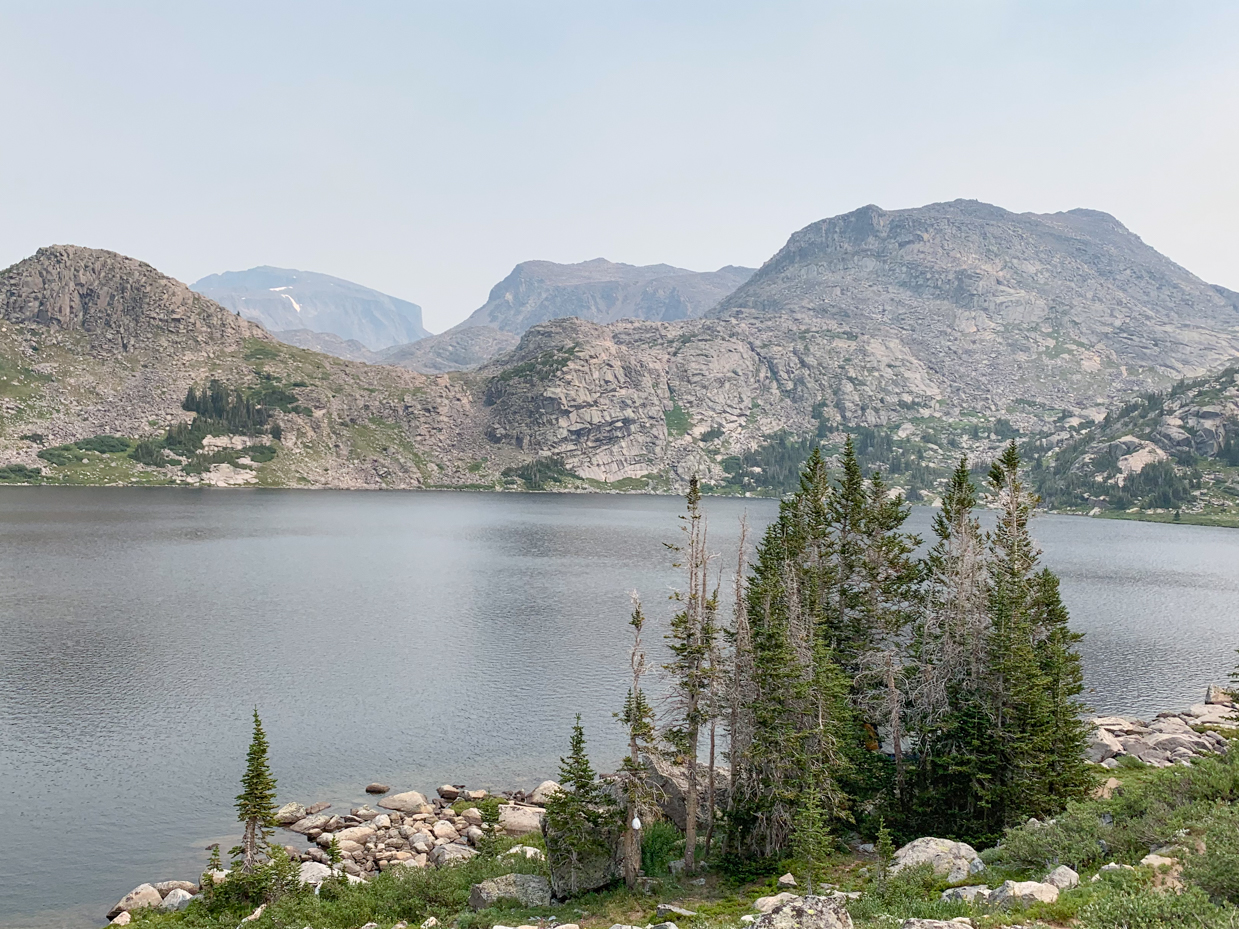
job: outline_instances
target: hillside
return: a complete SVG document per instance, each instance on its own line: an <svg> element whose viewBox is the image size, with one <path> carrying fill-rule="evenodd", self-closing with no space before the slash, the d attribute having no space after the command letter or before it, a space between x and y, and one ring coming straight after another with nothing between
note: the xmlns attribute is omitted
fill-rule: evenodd
<svg viewBox="0 0 1239 929"><path fill-rule="evenodd" d="M372 351L413 342L430 334L422 326L422 310L418 305L342 279L319 273L263 266L247 270L210 275L193 284L192 289L247 319L257 322L279 337L282 332L305 330L335 336L344 341L355 341ZM323 350L337 348L336 343L328 339Z"/></svg>
<svg viewBox="0 0 1239 929"><path fill-rule="evenodd" d="M333 348L379 364L349 362L278 343L269 334L137 261L86 249L50 248L4 272L4 419L0 423L0 465L45 468L36 479L98 481L113 473L78 467L64 450L50 466L47 450L103 434L158 442L179 461L150 473L132 464L123 480L204 480L186 472L247 457L249 473L224 477L274 484L679 490L695 473L717 493L780 493L792 488L798 465L816 443L833 456L851 435L867 467L879 467L915 502L932 502L960 454L982 463L1014 437L1057 478L1042 491L1055 506L1106 512L1131 493L1086 493L1073 463L1095 454L1090 443L1135 439L1156 446L1185 470L1227 453L1201 445L1214 415L1208 381L1178 389L1130 422L1129 400L1221 369L1239 359L1239 314L1231 292L1204 283L1160 255L1103 213L1019 215L973 201L889 213L870 207L802 229L744 285L703 316L671 320L555 318L528 327L519 337L496 326L469 326L376 353L340 342ZM262 408L282 433L272 461L221 451L206 465L167 434L169 426L194 420L184 396L214 379ZM295 336L309 347L327 348L312 332ZM668 278L660 269L640 269L648 281ZM397 365L437 372L426 377Z"/></svg>
<svg viewBox="0 0 1239 929"><path fill-rule="evenodd" d="M477 480L467 463L495 454L469 425L473 409L470 392L448 378L430 379L399 368L358 364L283 345L262 329L143 263L112 252L54 245L0 273L0 480L43 483L194 483L353 487L412 487ZM217 383L223 400L187 409L190 388L205 398Z"/></svg>
<svg viewBox="0 0 1239 929"><path fill-rule="evenodd" d="M1111 411L1100 424L1066 422L1053 434L1028 442L1027 453L1034 462L1037 487L1046 505L1067 512L1087 512L1096 515L1133 515L1202 523L1239 525L1239 367L1231 366L1218 374L1177 384L1167 392L1145 394Z"/></svg>

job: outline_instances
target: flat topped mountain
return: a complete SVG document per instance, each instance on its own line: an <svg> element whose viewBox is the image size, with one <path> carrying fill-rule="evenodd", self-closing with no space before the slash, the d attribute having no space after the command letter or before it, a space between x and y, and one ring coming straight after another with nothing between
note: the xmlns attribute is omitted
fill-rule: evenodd
<svg viewBox="0 0 1239 929"><path fill-rule="evenodd" d="M488 301L457 328L486 325L517 335L534 325L556 318L576 317L596 323L606 323L626 318L667 321L701 316L748 279L752 269L728 266L713 272L698 273L666 265L636 266L599 259L573 264L562 264L546 261L531 261L518 264L511 273L491 290Z"/></svg>
<svg viewBox="0 0 1239 929"><path fill-rule="evenodd" d="M422 325L421 306L342 279L319 273L263 266L244 271L226 272L205 277L193 284L191 288L277 334L287 330L307 330L334 335L345 341L353 340L373 351L415 341L429 335Z"/></svg>
<svg viewBox="0 0 1239 929"><path fill-rule="evenodd" d="M123 351L142 339L176 337L214 345L234 345L246 337L270 338L265 332L143 262L111 251L68 245L56 245L40 248L34 255L0 272L0 317L15 323L32 323L68 331L80 331L119 345Z"/></svg>

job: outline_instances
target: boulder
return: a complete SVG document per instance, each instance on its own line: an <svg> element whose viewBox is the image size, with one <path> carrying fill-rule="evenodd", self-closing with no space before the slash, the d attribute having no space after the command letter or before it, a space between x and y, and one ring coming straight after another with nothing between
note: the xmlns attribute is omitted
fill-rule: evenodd
<svg viewBox="0 0 1239 929"><path fill-rule="evenodd" d="M434 824L432 831L436 839L445 839L450 842L454 842L459 838L459 834L455 827L449 822L445 821L439 821Z"/></svg>
<svg viewBox="0 0 1239 929"><path fill-rule="evenodd" d="M688 767L675 765L660 756L652 755L643 758L648 774L647 783L652 787L662 813L682 831L686 828L687 816ZM698 764L697 777L699 788L699 803L698 814L699 824L704 826L709 820L705 799L705 788L709 775L708 765ZM723 808L726 802L729 772L724 768L715 768L716 807Z"/></svg>
<svg viewBox="0 0 1239 929"><path fill-rule="evenodd" d="M1088 761L1094 763L1100 763L1123 752L1123 745L1115 735L1105 728L1095 728L1092 733L1090 741L1085 751L1085 756Z"/></svg>
<svg viewBox="0 0 1239 929"><path fill-rule="evenodd" d="M543 807L553 794L560 790L560 785L556 782L552 780L546 780L537 786L528 797L529 802Z"/></svg>
<svg viewBox="0 0 1239 929"><path fill-rule="evenodd" d="M420 929L435 929L439 926L439 922L436 917L430 916L420 925ZM561 929L565 928L561 926Z"/></svg>
<svg viewBox="0 0 1239 929"><path fill-rule="evenodd" d="M779 906L792 901L801 899L799 895L789 892L782 892L775 895L765 896L757 898L752 905L754 909L763 914L767 914Z"/></svg>
<svg viewBox="0 0 1239 929"><path fill-rule="evenodd" d="M122 912L113 919L111 920L110 925L122 926L126 926L130 923L132 918L128 912Z"/></svg>
<svg viewBox="0 0 1239 929"><path fill-rule="evenodd" d="M532 808L539 816L546 849L547 865L554 897L564 899L607 886L622 877L622 837L619 823L601 827L596 833L591 848L574 850L568 847L561 833L556 831L538 808Z"/></svg>
<svg viewBox="0 0 1239 929"><path fill-rule="evenodd" d="M452 785L445 784L439 787L437 792L440 797L448 802L452 802L458 799L460 795L460 789Z"/></svg>
<svg viewBox="0 0 1239 929"><path fill-rule="evenodd" d="M461 812L461 818L465 820L469 825L476 826L480 826L484 820L481 811L475 807L469 807Z"/></svg>
<svg viewBox="0 0 1239 929"><path fill-rule="evenodd" d="M524 806L512 803L499 806L499 823L506 834L515 836L524 835L540 831L545 814L541 808L532 806Z"/></svg>
<svg viewBox="0 0 1239 929"><path fill-rule="evenodd" d="M852 929L853 922L840 900L814 896L807 896L783 903L758 918L752 925L756 929Z"/></svg>
<svg viewBox="0 0 1239 929"><path fill-rule="evenodd" d="M798 886L796 880L793 875L789 872L778 878L777 883L777 887L788 888L793 888Z"/></svg>
<svg viewBox="0 0 1239 929"><path fill-rule="evenodd" d="M332 874L329 866L315 861L307 861L300 864L299 873L299 878L302 883L316 886Z"/></svg>
<svg viewBox="0 0 1239 929"><path fill-rule="evenodd" d="M123 912L128 912L143 907L158 907L162 902L162 897L155 887L148 883L143 883L128 893L107 913L106 918L112 920Z"/></svg>
<svg viewBox="0 0 1239 929"><path fill-rule="evenodd" d="M226 869L222 870L207 870L202 874L204 884L209 881L214 885L219 885L223 883L229 874L229 870Z"/></svg>
<svg viewBox="0 0 1239 929"><path fill-rule="evenodd" d="M991 892L987 885L969 885L950 888L942 892L941 899L948 902L986 902Z"/></svg>
<svg viewBox="0 0 1239 929"><path fill-rule="evenodd" d="M514 901L526 908L549 906L551 902L551 883L544 877L537 875L510 873L473 885L470 892L469 905L474 911L490 908L500 901Z"/></svg>
<svg viewBox="0 0 1239 929"><path fill-rule="evenodd" d="M897 852L890 872L895 873L906 867L912 867L925 863L930 863L935 874L946 878L953 883L964 880L971 875L984 869L984 865L973 847L964 843L933 837L921 837L903 846Z"/></svg>
<svg viewBox="0 0 1239 929"><path fill-rule="evenodd" d="M189 902L193 899L193 895L181 888L173 888L164 898L161 904L161 908L167 911L178 911L183 909L188 906Z"/></svg>
<svg viewBox="0 0 1239 929"><path fill-rule="evenodd" d="M174 889L181 889L192 895L199 893L199 886L191 881L173 881L154 882L152 886L164 897Z"/></svg>
<svg viewBox="0 0 1239 929"><path fill-rule="evenodd" d="M346 842L352 842L363 844L369 839L374 837L378 831L371 825L360 825L342 829L334 834L336 839L342 844Z"/></svg>
<svg viewBox="0 0 1239 929"><path fill-rule="evenodd" d="M306 834L312 831L322 831L332 817L321 814L309 815L289 825L288 828L292 831L302 834Z"/></svg>
<svg viewBox="0 0 1239 929"><path fill-rule="evenodd" d="M670 904L658 904L656 911L655 918L661 921L676 916L683 918L689 918L697 916L697 912L693 911Z"/></svg>
<svg viewBox="0 0 1239 929"><path fill-rule="evenodd" d="M1179 860L1175 858L1162 856L1157 854L1150 854L1141 859L1140 865L1155 869L1166 868L1173 868L1179 865Z"/></svg>
<svg viewBox="0 0 1239 929"><path fill-rule="evenodd" d="M1234 694L1228 689L1220 687L1211 684L1207 687L1205 698L1205 703L1231 706L1235 705L1235 701Z"/></svg>
<svg viewBox="0 0 1239 929"><path fill-rule="evenodd" d="M1060 865L1043 878L1044 883L1050 884L1059 889L1063 890L1078 886L1080 882L1079 874L1066 865Z"/></svg>
<svg viewBox="0 0 1239 929"><path fill-rule="evenodd" d="M990 894L987 902L998 905L1009 905L1015 903L1026 905L1037 902L1052 903L1057 900L1059 893L1059 888L1051 884L1033 881L1012 881L1008 880Z"/></svg>
<svg viewBox="0 0 1239 929"><path fill-rule="evenodd" d="M479 789L475 790L466 790L462 792L462 798L473 801L480 801L484 799L488 796L488 792L483 789Z"/></svg>
<svg viewBox="0 0 1239 929"><path fill-rule="evenodd" d="M429 853L429 860L439 867L450 865L473 857L478 853L474 850L465 845L454 843L449 843L436 846Z"/></svg>
<svg viewBox="0 0 1239 929"><path fill-rule="evenodd" d="M511 848L503 854L508 855L519 855L531 860L545 860L545 856L540 849L530 846L519 845Z"/></svg>
<svg viewBox="0 0 1239 929"><path fill-rule="evenodd" d="M403 813L418 813L423 812L422 807L427 806L427 798L417 791L409 791L385 797L378 801L378 805L383 808Z"/></svg>
<svg viewBox="0 0 1239 929"><path fill-rule="evenodd" d="M365 792L369 794L384 794L390 791L390 786L378 782L374 782L365 787Z"/></svg>
<svg viewBox="0 0 1239 929"><path fill-rule="evenodd" d="M331 804L323 800L312 805L306 809L306 815L316 815L330 808Z"/></svg>
<svg viewBox="0 0 1239 929"><path fill-rule="evenodd" d="M307 816L306 810L304 806L298 803L293 802L282 805L276 812L274 817L277 824L283 826L290 826L303 819Z"/></svg>

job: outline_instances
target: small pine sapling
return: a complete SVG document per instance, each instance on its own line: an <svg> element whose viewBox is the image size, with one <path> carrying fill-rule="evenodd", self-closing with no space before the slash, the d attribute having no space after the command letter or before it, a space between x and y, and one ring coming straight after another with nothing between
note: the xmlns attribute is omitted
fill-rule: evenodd
<svg viewBox="0 0 1239 929"><path fill-rule="evenodd" d="M877 878L880 885L884 885L889 877L895 854L895 849L891 833L885 823L884 819L880 819L875 849L877 857Z"/></svg>
<svg viewBox="0 0 1239 929"><path fill-rule="evenodd" d="M245 826L241 844L231 850L234 860L238 860L243 873L252 873L262 864L261 855L269 840L275 821L276 780L271 774L268 763L268 743L256 708L253 713L253 736L247 755L247 767L242 779L242 793L235 798L238 818Z"/></svg>

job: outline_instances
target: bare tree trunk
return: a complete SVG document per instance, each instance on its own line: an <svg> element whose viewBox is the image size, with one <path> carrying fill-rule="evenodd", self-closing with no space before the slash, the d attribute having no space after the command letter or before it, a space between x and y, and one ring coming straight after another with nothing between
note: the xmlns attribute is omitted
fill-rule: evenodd
<svg viewBox="0 0 1239 929"><path fill-rule="evenodd" d="M257 822L256 818L249 818L246 822L242 843L242 849L243 859L242 870L247 873L253 872L257 865L258 852L257 831Z"/></svg>
<svg viewBox="0 0 1239 929"><path fill-rule="evenodd" d="M707 800L707 830L705 842L705 853L708 858L710 853L715 825L716 790L715 775L716 735L717 723L716 719L712 718L710 724L708 763Z"/></svg>
<svg viewBox="0 0 1239 929"><path fill-rule="evenodd" d="M688 775L687 781L685 847L685 873L694 873L696 869L696 851L698 804L698 780L697 761L699 737L699 728L694 724L689 731L687 767Z"/></svg>

